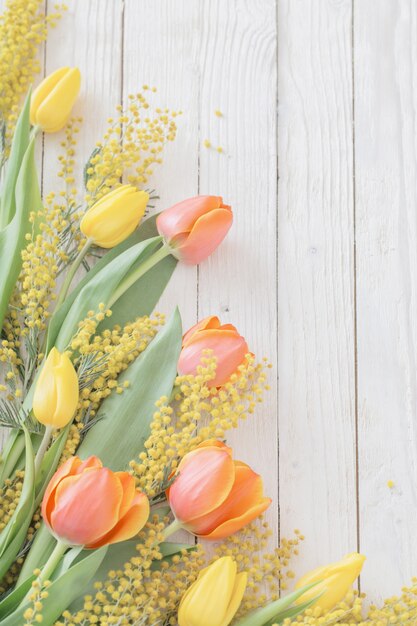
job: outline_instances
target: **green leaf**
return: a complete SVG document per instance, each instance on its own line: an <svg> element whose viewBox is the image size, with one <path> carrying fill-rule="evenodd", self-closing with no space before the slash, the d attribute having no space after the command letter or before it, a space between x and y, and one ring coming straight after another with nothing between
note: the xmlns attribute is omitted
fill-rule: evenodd
<svg viewBox="0 0 417 626"><path fill-rule="evenodd" d="M294 592L280 599L270 603L265 606L248 613L234 623L234 626L266 626L270 623L281 619L280 615L290 607L295 611L299 607L291 607L295 601L310 589L318 584L318 581L305 586ZM320 594L312 600L311 603L315 602L319 598L321 594Z"/></svg>
<svg viewBox="0 0 417 626"><path fill-rule="evenodd" d="M97 413L97 418L101 418L87 433L77 452L80 457L85 459L94 453L102 460L103 464L113 470L124 469L129 461L135 458L143 449L143 445L149 434L149 426L155 411L155 403L162 396L170 396L176 376L182 337L180 314L176 310L166 325L146 349L118 378L121 387L125 381L130 381L130 386L121 394L113 394L104 400Z"/></svg>
<svg viewBox="0 0 417 626"><path fill-rule="evenodd" d="M107 546L96 550L90 551L86 557L79 561L73 563L71 567L58 578L52 581L48 589L48 597L43 600L42 617L42 626L52 626L66 608L78 597L83 594L86 587L91 579L95 574L106 554ZM2 626L21 626L24 622L23 614L30 605L25 602L1 622Z"/></svg>
<svg viewBox="0 0 417 626"><path fill-rule="evenodd" d="M17 583L19 585L23 583L33 572L37 568L42 568L48 559L52 552L56 541L52 536L44 523L43 522L36 533L32 544L23 564Z"/></svg>
<svg viewBox="0 0 417 626"><path fill-rule="evenodd" d="M263 626L271 626L282 623L286 619L292 619L303 613L315 603L322 594L319 595L312 599L312 600L301 603L280 612L272 619Z"/></svg>
<svg viewBox="0 0 417 626"><path fill-rule="evenodd" d="M112 307L113 315L100 324L100 329L112 327L116 324L122 325L140 316L150 315L164 290L175 268L177 261L171 256L162 260L135 283ZM54 345L62 324L81 291L86 291L87 286L95 280L97 275L107 269L110 264L123 253L139 243L155 238L158 234L155 224L156 216L147 220L126 240L105 254L90 270L67 297L60 309L53 314L49 327L48 334L48 350ZM132 271L152 254L155 248L147 247L142 251L141 258L131 267Z"/></svg>
<svg viewBox="0 0 417 626"><path fill-rule="evenodd" d="M25 235L31 230L32 226L29 221L31 211L37 212L41 206L41 201L34 156L35 140L33 136L24 155L15 186L15 212L12 219L0 232L0 328L2 327L10 297L20 272L22 264L21 252L25 245Z"/></svg>
<svg viewBox="0 0 417 626"><path fill-rule="evenodd" d="M26 451L25 470L25 475L22 490L18 504L11 518L6 526L0 533L0 580L14 561L22 546L34 511L34 481L35 477L34 460L34 455L31 440L28 431L24 429Z"/></svg>
<svg viewBox="0 0 417 626"><path fill-rule="evenodd" d="M50 480L55 472L63 451L67 438L70 427L70 423L64 428L62 429L55 440L44 455L36 481L35 488L35 509L39 505L45 490Z"/></svg>
<svg viewBox="0 0 417 626"><path fill-rule="evenodd" d="M28 592L31 588L32 582L37 578L33 575L20 584L11 592L4 598L0 602L0 619L8 615L17 608Z"/></svg>
<svg viewBox="0 0 417 626"><path fill-rule="evenodd" d="M18 119L15 129L9 158L4 179L0 201L0 231L9 224L14 215L16 210L15 193L16 183L23 158L29 144L30 134L30 112L31 90L27 95L21 112Z"/></svg>

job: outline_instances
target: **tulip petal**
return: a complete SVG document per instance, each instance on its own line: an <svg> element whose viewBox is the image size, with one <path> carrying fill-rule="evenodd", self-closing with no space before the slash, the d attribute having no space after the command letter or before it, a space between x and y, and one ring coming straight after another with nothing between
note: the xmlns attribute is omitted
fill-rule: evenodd
<svg viewBox="0 0 417 626"><path fill-rule="evenodd" d="M178 364L178 372L181 374L196 374L198 365L200 365L204 350L212 350L217 360L217 365L215 378L209 382L209 386L220 386L226 383L244 361L245 357L249 350L248 346L245 339L232 330L206 330L190 337L181 352Z"/></svg>
<svg viewBox="0 0 417 626"><path fill-rule="evenodd" d="M188 264L198 264L211 255L214 251L224 239L232 224L233 220L233 215L230 209L216 209L208 213L201 216L196 222L185 242L180 246L179 257L182 261Z"/></svg>
<svg viewBox="0 0 417 626"><path fill-rule="evenodd" d="M31 100L30 115L30 119L32 126L37 123L36 115L39 108L42 103L47 97L63 77L66 75L70 68L68 67L62 67L53 72L44 79L33 92Z"/></svg>
<svg viewBox="0 0 417 626"><path fill-rule="evenodd" d="M114 527L118 521L118 515L123 496L123 490L120 480L107 468L91 469L80 474L64 478L57 487L55 497L55 506L50 516L51 526L55 535L71 545L87 545L93 543L97 538L101 537Z"/></svg>
<svg viewBox="0 0 417 626"><path fill-rule="evenodd" d="M209 329L218 329L220 326L220 319L216 316L209 316L200 321L192 327L184 334L183 339L183 346L185 346L192 336L199 331Z"/></svg>
<svg viewBox="0 0 417 626"><path fill-rule="evenodd" d="M157 224L158 232L166 239L175 242L176 238L180 235L191 231L197 219L203 215L223 206L222 198L217 196L196 196L180 202L167 209L160 214L157 219Z"/></svg>
<svg viewBox="0 0 417 626"><path fill-rule="evenodd" d="M81 83L81 76L78 68L67 68L66 72L60 79L40 104L36 112L36 123L40 125L45 132L55 132L63 128L70 114L75 101L78 95Z"/></svg>
<svg viewBox="0 0 417 626"><path fill-rule="evenodd" d="M246 572L242 572L238 574L237 573L236 577L231 599L224 618L223 622L218 626L229 626L233 618L237 612L239 608L243 598L246 589L248 576Z"/></svg>
<svg viewBox="0 0 417 626"><path fill-rule="evenodd" d="M42 516L47 524L50 525L50 515L55 503L55 492L58 485L62 479L75 473L76 469L82 464L80 460L77 456L72 456L63 463L51 478L44 495L42 503Z"/></svg>
<svg viewBox="0 0 417 626"><path fill-rule="evenodd" d="M221 538L233 533L254 519L269 506L271 500L263 496L263 479L244 463L235 462L235 482L228 496L221 506L207 515L194 521L195 534L209 538Z"/></svg>
<svg viewBox="0 0 417 626"><path fill-rule="evenodd" d="M86 545L86 548L93 549L100 547L104 545L116 543L127 540L137 535L144 526L149 518L150 508L148 499L144 493L137 491L130 509L126 513L109 532L99 539L91 544Z"/></svg>
<svg viewBox="0 0 417 626"><path fill-rule="evenodd" d="M134 477L127 472L116 472L115 475L120 480L123 490L123 498L120 507L119 514L119 518L122 518L131 506L136 493L135 482Z"/></svg>
<svg viewBox="0 0 417 626"><path fill-rule="evenodd" d="M169 502L175 517L181 522L187 524L196 518L209 513L221 505L228 495L233 485L235 477L235 467L230 455L227 451L216 447L207 447L194 450L186 455L179 464L177 477L168 491Z"/></svg>

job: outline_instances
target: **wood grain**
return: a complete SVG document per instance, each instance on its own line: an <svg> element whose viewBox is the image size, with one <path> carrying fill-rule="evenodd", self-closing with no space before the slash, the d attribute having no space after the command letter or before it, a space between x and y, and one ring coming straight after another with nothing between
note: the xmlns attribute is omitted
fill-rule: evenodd
<svg viewBox="0 0 417 626"><path fill-rule="evenodd" d="M279 171L278 202L278 319L280 478L280 517L281 533L288 536L294 527L301 527L307 538L297 570L301 572L341 557L347 552L356 550L357 541L356 512L354 308L352 140L351 2L295 2L282 0L278 5L278 60L278 121Z"/></svg>
<svg viewBox="0 0 417 626"><path fill-rule="evenodd" d="M372 599L391 594L400 589L417 572L417 538L412 530L417 514L417 383L416 372L417 350L417 118L417 6L413 1L395 2L385 0L377 4L366 0L355 3L355 164L357 229L358 357L359 455L361 549L369 557L362 579L364 588ZM387 480L394 480L394 489L388 489Z"/></svg>

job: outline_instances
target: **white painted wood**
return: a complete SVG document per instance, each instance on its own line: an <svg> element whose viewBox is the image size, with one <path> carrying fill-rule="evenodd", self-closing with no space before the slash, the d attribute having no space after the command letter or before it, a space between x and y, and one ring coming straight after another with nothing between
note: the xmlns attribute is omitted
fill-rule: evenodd
<svg viewBox="0 0 417 626"><path fill-rule="evenodd" d="M297 2L282 0L278 4L278 91L279 101L278 118L279 174L278 197L278 301L280 496L280 525L282 534L288 536L294 527L301 527L307 538L296 569L299 573L340 558L347 552L356 551L355 426L353 215L352 154L351 2Z"/></svg>
<svg viewBox="0 0 417 626"><path fill-rule="evenodd" d="M154 168L154 176L148 186L155 188L160 198L156 203L156 212L184 199L198 194L199 139L198 135L199 113L199 74L197 56L199 46L198 27L200 2L153 0L125 0L124 29L124 50L123 91L125 100L130 93L137 93L143 85L157 86L158 92L150 97L154 105L183 111L183 115L178 118L178 135L174 142L168 144L163 155L164 163ZM179 264L171 281L157 308L168 315L177 304L182 315L184 330L197 322L197 268Z"/></svg>
<svg viewBox="0 0 417 626"><path fill-rule="evenodd" d="M416 371L417 349L417 133L417 6L412 0L399 2L362 0L355 4L355 82L356 176L358 356L359 454L361 547L369 559L362 578L362 585L372 599L396 592L417 572L417 539L413 529L417 513L417 384ZM394 489L387 488L387 480L394 480Z"/></svg>
<svg viewBox="0 0 417 626"><path fill-rule="evenodd" d="M257 408L256 417L242 424L239 430L227 436L232 443L237 457L248 463L264 476L265 490L274 500L267 517L276 534L278 526L277 451L276 316L276 24L275 1L261 0L257 2L213 0L201 3L200 80L200 193L220 195L233 207L235 219L229 235L215 254L199 267L199 318L215 313L223 321L235 324L258 357L267 356L276 367L271 375L271 389L264 404ZM203 146L204 139L224 148L224 155ZM216 108L224 114L220 119L215 114Z"/></svg>

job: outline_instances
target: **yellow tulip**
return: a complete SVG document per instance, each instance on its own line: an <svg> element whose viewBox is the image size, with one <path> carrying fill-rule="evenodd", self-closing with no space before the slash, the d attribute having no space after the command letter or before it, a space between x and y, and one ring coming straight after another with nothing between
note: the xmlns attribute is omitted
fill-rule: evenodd
<svg viewBox="0 0 417 626"><path fill-rule="evenodd" d="M247 573L237 573L236 563L229 555L215 561L209 566L201 571L196 581L191 585L182 598L179 609L178 616L179 626L228 626L239 608L247 583Z"/></svg>
<svg viewBox="0 0 417 626"><path fill-rule="evenodd" d="M30 120L32 124L40 127L44 132L51 133L61 130L67 122L80 89L81 77L79 69L75 68L64 67L57 70L45 78L36 89L32 95L30 113Z"/></svg>
<svg viewBox="0 0 417 626"><path fill-rule="evenodd" d="M104 196L88 209L81 221L80 228L83 234L97 245L104 248L112 248L127 238L135 230L143 216L150 196L145 191L138 191L133 185L122 185Z"/></svg>
<svg viewBox="0 0 417 626"><path fill-rule="evenodd" d="M33 403L33 411L38 421L47 426L55 428L62 428L70 422L75 413L79 398L79 389L78 378L71 360L65 353L61 354L56 348L52 348L40 372L35 388Z"/></svg>
<svg viewBox="0 0 417 626"><path fill-rule="evenodd" d="M358 553L351 553L341 560L335 563L320 567L303 576L296 584L296 589L315 582L319 583L298 598L297 603L305 602L320 594L321 596L313 606L321 608L323 612L327 612L333 609L337 604L343 600L361 571L365 560L364 556Z"/></svg>

